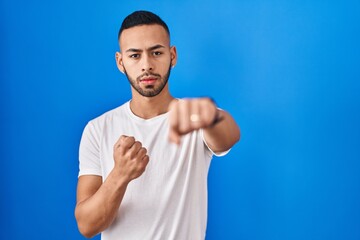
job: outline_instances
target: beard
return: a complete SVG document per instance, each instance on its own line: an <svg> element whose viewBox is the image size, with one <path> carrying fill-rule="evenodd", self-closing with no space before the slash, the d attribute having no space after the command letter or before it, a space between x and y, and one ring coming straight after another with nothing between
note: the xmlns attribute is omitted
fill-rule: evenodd
<svg viewBox="0 0 360 240"><path fill-rule="evenodd" d="M141 95L145 97L152 97L156 96L163 90L167 83L170 76L171 68L171 64L166 74L164 76L160 76L162 75L151 72L146 72L135 79L130 77L127 73L126 69L124 67L124 72L129 82L134 89ZM155 81L160 81L160 85L156 87L153 85L147 85L146 84L145 89L141 88L139 83L140 83L141 78L142 78L146 76L154 76L158 78L159 79Z"/></svg>

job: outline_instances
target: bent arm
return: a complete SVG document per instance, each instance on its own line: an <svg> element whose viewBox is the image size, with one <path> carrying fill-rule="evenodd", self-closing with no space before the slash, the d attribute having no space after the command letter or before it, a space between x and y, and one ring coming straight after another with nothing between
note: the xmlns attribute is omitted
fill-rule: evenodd
<svg viewBox="0 0 360 240"><path fill-rule="evenodd" d="M112 171L103 184L101 176L88 175L80 176L78 180L77 193L77 202L75 210L75 215L80 233L88 238L93 237L104 230L112 223L116 216L126 190L128 183L120 178L115 171Z"/></svg>
<svg viewBox="0 0 360 240"><path fill-rule="evenodd" d="M78 178L77 197L77 202L75 210L75 215L78 225L79 231L86 237L91 237L105 230L114 220L117 215L118 210L122 201L128 185L132 180L137 178L142 175L149 161L149 157L146 149L142 147L141 142L135 141L134 137L130 137L122 135L114 146L114 167L103 183L102 182L102 177L92 175L82 176Z"/></svg>
<svg viewBox="0 0 360 240"><path fill-rule="evenodd" d="M218 119L222 119L219 122L212 126L204 128L204 137L207 144L213 152L217 153L226 151L230 149L234 144L240 140L240 129L230 114L223 110L217 109L217 114L219 114Z"/></svg>

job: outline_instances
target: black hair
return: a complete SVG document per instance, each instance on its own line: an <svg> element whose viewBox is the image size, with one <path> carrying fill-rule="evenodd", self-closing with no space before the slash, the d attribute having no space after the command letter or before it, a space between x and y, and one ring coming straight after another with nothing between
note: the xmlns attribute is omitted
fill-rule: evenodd
<svg viewBox="0 0 360 240"><path fill-rule="evenodd" d="M131 28L136 26L143 25L149 25L156 24L160 25L165 29L169 36L170 38L170 32L168 27L166 23L157 15L151 12L141 10L143 11L136 11L127 16L123 21L119 31L118 34L118 39L120 39L120 36L123 31L123 30Z"/></svg>

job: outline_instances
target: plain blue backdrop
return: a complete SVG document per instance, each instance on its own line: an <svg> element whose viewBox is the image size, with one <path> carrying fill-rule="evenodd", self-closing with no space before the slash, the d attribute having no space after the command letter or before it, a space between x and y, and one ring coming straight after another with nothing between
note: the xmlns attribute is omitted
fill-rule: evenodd
<svg viewBox="0 0 360 240"><path fill-rule="evenodd" d="M78 231L74 217L75 195L78 170L78 147L83 128L89 120L127 101L131 96L128 82L115 66L114 55L118 49L117 32L123 18L134 10L145 9L159 14L169 25L173 44L177 46L179 60L171 75L169 87L176 97L212 96L220 107L232 113L242 130L242 139L226 157L213 159L209 175L209 211L207 240L223 239L266 240L341 239L360 240L360 73L360 1L286 1L244 0L124 1L48 1L0 0L1 152L1 190L0 239L74 240L83 238Z"/></svg>

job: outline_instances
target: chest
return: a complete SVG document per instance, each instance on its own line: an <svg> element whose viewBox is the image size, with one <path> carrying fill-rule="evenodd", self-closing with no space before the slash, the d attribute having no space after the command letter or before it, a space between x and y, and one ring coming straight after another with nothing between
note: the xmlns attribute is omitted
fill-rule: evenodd
<svg viewBox="0 0 360 240"><path fill-rule="evenodd" d="M143 178L146 179L147 175L152 176L158 176L161 181L166 179L168 174L186 168L189 163L190 159L185 156L190 149L195 147L188 141L196 142L196 134L190 134L184 137L182 145L177 145L170 142L168 136L169 130L169 126L166 119L151 124L134 122L130 121L127 119L115 119L111 123L104 126L100 143L100 160L104 178L105 179L112 169L114 165L113 154L113 147L122 135L131 136L141 143L143 147L147 149L150 160Z"/></svg>

